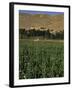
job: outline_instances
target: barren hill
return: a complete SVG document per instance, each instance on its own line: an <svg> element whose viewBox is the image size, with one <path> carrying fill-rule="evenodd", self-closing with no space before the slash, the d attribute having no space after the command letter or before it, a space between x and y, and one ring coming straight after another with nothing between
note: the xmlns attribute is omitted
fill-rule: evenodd
<svg viewBox="0 0 72 90"><path fill-rule="evenodd" d="M46 30L49 29L55 31L63 31L64 29L64 15L63 14L59 15L61 14L57 15L53 15L41 14L30 14L22 13L24 14L19 14L19 27L20 29L24 29L25 27L26 31L28 29L35 28L37 30L41 28L45 28Z"/></svg>

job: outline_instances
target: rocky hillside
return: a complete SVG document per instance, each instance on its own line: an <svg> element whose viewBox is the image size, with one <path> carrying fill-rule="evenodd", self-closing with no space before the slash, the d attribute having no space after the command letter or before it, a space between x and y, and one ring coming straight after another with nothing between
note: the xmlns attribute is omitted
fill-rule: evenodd
<svg viewBox="0 0 72 90"><path fill-rule="evenodd" d="M64 29L64 15L63 14L59 15L61 14L57 15L53 15L39 14L30 14L22 13L24 14L19 14L19 27L20 29L24 29L25 27L26 30L33 29L33 28L37 30L41 30L43 27L44 29L43 30L47 30L47 29L55 31L63 31Z"/></svg>

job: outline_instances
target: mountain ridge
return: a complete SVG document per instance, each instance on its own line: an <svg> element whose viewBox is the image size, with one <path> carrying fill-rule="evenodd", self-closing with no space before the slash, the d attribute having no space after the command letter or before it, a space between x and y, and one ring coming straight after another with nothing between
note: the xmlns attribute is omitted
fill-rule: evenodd
<svg viewBox="0 0 72 90"><path fill-rule="evenodd" d="M26 29L27 30L33 28L37 30L41 28L42 27L46 29L44 30L50 29L48 30L59 31L63 31L64 29L64 15L63 14L59 15L61 14L56 15L52 15L42 14L32 14L22 13L24 14L19 14L19 28L22 29Z"/></svg>

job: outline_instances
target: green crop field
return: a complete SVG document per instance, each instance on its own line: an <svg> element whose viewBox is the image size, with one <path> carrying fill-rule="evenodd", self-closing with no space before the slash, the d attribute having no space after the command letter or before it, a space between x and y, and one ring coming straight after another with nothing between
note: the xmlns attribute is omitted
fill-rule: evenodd
<svg viewBox="0 0 72 90"><path fill-rule="evenodd" d="M60 41L56 40L37 40L39 41L35 40L35 41L31 39L20 39L19 42L19 79L27 79L42 78L46 78L59 77L63 77L64 75L64 42L59 40Z"/></svg>

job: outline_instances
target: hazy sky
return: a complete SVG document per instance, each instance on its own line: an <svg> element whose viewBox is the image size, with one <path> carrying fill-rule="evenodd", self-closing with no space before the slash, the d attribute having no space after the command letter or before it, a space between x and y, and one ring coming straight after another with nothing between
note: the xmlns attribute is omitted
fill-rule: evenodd
<svg viewBox="0 0 72 90"><path fill-rule="evenodd" d="M53 12L41 11L37 11L25 10L19 10L19 13L23 13L32 14L42 14L55 15L60 14L64 14L64 12Z"/></svg>

